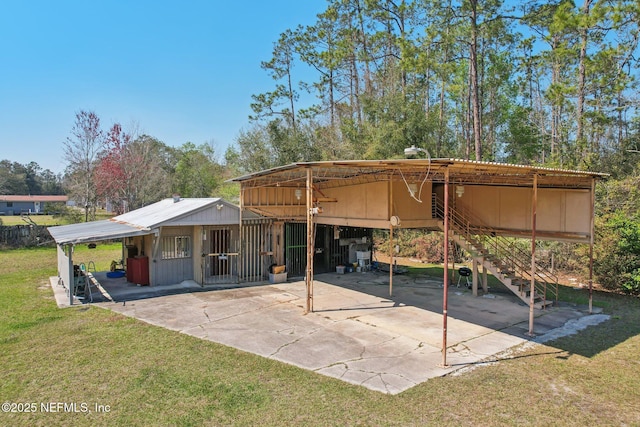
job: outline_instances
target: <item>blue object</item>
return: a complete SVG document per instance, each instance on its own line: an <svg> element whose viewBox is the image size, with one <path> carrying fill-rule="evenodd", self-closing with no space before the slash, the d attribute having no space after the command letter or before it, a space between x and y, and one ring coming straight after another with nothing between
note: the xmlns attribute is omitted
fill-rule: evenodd
<svg viewBox="0 0 640 427"><path fill-rule="evenodd" d="M125 271L121 270L117 270L115 271L111 271L106 273L106 276L109 278L120 278L125 276Z"/></svg>

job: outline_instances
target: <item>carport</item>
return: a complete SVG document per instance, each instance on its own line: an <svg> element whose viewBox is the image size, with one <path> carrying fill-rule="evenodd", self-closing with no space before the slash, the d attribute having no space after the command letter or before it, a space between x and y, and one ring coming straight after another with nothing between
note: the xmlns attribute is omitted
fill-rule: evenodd
<svg viewBox="0 0 640 427"><path fill-rule="evenodd" d="M314 312L313 255L316 224L388 229L392 239L394 230L400 228L420 228L444 232L444 262L447 267L451 239L464 248L473 258L473 295L478 296L480 280L486 292L486 275L489 270L529 306L529 334L534 335L534 314L536 309L543 309L557 298L557 281L536 262L536 241L544 239L588 244L592 255L593 245L594 198L596 181L607 175L597 173L520 165L447 159L400 159L392 160L305 162L291 164L246 175L232 180L240 184L240 209L283 221L305 221L307 234L306 295L306 312ZM447 317L449 276L445 267L442 309L442 366L447 366ZM508 246L507 237L524 237L531 240L531 252L521 255L513 253ZM389 295L393 294L393 269L389 271ZM591 254L589 285L591 291L593 274ZM389 256L393 265L394 252L390 249Z"/></svg>

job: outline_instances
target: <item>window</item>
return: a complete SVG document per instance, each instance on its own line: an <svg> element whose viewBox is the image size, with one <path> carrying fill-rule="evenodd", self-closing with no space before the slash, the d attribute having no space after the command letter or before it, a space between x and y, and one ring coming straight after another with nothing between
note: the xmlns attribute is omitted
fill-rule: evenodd
<svg viewBox="0 0 640 427"><path fill-rule="evenodd" d="M191 253L190 236L171 236L167 237L162 237L162 259L176 259L187 258L191 257Z"/></svg>
<svg viewBox="0 0 640 427"><path fill-rule="evenodd" d="M6 207L13 207L13 202L6 202Z"/></svg>

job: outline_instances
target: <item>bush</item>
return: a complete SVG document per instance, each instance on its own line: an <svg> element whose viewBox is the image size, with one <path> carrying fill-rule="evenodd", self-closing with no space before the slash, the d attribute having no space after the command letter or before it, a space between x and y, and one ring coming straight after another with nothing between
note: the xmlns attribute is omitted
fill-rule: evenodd
<svg viewBox="0 0 640 427"><path fill-rule="evenodd" d="M412 240L412 246L415 250L414 256L424 262L431 263L440 263L444 262L444 233L431 232L417 237Z"/></svg>
<svg viewBox="0 0 640 427"><path fill-rule="evenodd" d="M594 265L594 271L599 283L606 289L636 294L640 294L640 219L636 217L628 217L620 212L600 219L596 222L598 238L598 244L595 248Z"/></svg>
<svg viewBox="0 0 640 427"><path fill-rule="evenodd" d="M394 243L399 246L399 251L396 255L400 257L415 258L428 263L442 263L444 260L444 253L443 249L444 235L442 232L435 232L419 229L399 229L394 231ZM389 232L386 230L374 230L374 243L378 252L389 254ZM451 261L459 262L463 261L463 251L451 240L450 251Z"/></svg>
<svg viewBox="0 0 640 427"><path fill-rule="evenodd" d="M63 206L59 209L58 213L53 216L55 218L62 218L66 222L70 224L78 223L83 221L83 210L73 207Z"/></svg>

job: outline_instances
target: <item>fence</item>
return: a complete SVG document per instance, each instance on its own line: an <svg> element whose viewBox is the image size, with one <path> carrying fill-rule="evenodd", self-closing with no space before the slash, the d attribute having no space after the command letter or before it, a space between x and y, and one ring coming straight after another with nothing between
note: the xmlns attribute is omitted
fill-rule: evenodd
<svg viewBox="0 0 640 427"><path fill-rule="evenodd" d="M0 246L17 247L24 247L35 246L53 241L48 231L46 226L30 225L17 225L13 226L0 226Z"/></svg>

